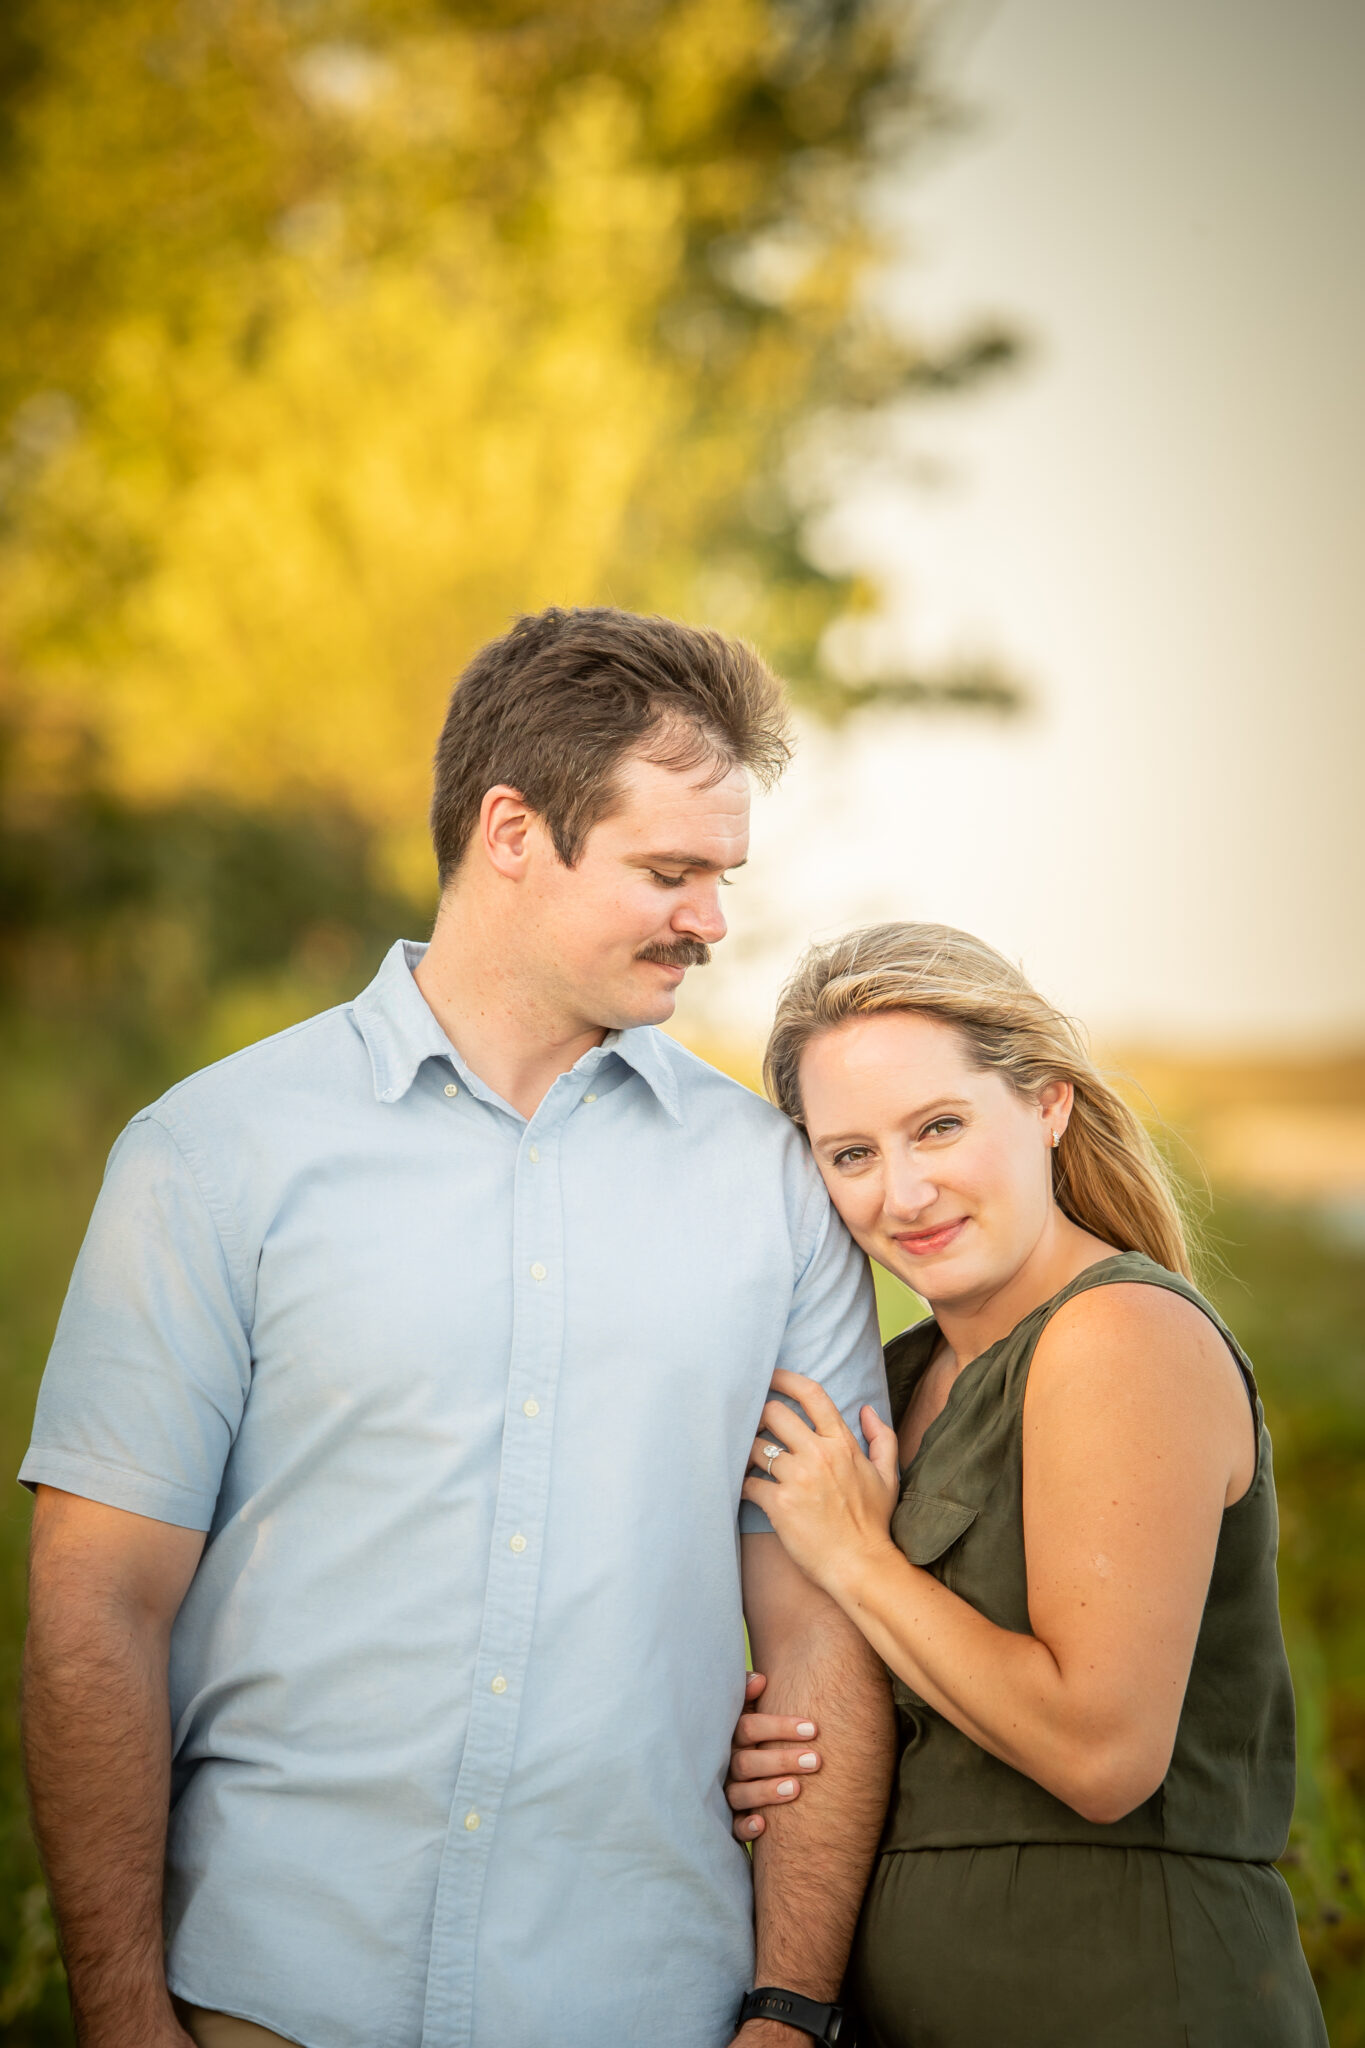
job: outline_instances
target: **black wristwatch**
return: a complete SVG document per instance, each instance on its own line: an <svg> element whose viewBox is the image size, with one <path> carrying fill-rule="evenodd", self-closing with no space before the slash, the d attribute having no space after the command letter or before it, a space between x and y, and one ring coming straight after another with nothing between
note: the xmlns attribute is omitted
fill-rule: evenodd
<svg viewBox="0 0 1365 2048"><path fill-rule="evenodd" d="M805 2032L827 2048L834 2048L842 2036L844 2017L842 2009L835 2005L821 2004L792 1991L774 1987L760 1987L748 1993L742 2003L738 2024L742 2026L751 2019L769 2018Z"/></svg>

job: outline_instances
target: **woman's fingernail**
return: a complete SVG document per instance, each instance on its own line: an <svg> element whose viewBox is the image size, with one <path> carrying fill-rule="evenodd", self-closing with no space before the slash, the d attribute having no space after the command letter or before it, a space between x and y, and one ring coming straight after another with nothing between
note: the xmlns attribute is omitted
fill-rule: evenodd
<svg viewBox="0 0 1365 2048"><path fill-rule="evenodd" d="M760 1831L762 1823L757 1817L750 1819L746 1824L746 1833L751 1836L756 1836Z"/></svg>
<svg viewBox="0 0 1365 2048"><path fill-rule="evenodd" d="M799 1738L808 1739L814 1737L817 1731L815 1723L808 1721L797 1722L796 1731Z"/></svg>
<svg viewBox="0 0 1365 2048"><path fill-rule="evenodd" d="M776 1790L780 1796L791 1796L796 1790L795 1782L791 1780L779 1781Z"/></svg>
<svg viewBox="0 0 1365 2048"><path fill-rule="evenodd" d="M798 1764L802 1769L809 1770L816 1768L819 1762L818 1754L812 1752L805 1752L798 1757Z"/></svg>

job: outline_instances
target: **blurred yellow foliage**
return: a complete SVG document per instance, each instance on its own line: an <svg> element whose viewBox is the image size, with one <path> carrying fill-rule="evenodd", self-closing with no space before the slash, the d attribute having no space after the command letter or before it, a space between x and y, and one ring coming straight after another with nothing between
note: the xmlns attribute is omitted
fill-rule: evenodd
<svg viewBox="0 0 1365 2048"><path fill-rule="evenodd" d="M554 601L655 607L749 633L802 678L820 631L845 594L800 559L786 469L794 432L817 406L878 404L914 371L914 351L878 329L858 290L873 249L855 204L878 120L923 109L910 32L874 5L796 6L773 0L581 0L545 14L520 5L444 6L437 1L122 0L94 11L71 0L32 0L21 12L0 231L17 260L1 290L0 393L11 409L0 536L0 644L5 689L36 773L67 731L94 736L113 789L142 802L200 790L251 803L341 800L378 831L405 875L420 861L428 759L447 688L468 653L516 612Z"/></svg>

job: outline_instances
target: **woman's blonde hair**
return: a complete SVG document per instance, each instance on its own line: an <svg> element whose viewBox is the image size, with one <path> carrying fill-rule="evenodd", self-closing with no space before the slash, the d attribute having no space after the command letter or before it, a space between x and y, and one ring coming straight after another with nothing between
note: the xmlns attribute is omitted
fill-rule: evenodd
<svg viewBox="0 0 1365 2048"><path fill-rule="evenodd" d="M1142 1124L1091 1059L1078 1026L1033 989L1021 970L979 939L948 926L922 923L888 923L859 929L806 952L783 991L765 1055L764 1076L770 1097L798 1124L804 1123L799 1086L800 1055L813 1037L858 1015L900 1011L932 1016L955 1028L974 1066L999 1072L1019 1094L1031 1097L1051 1080L1071 1083L1075 1101L1061 1144L1052 1154L1053 1190L1058 1206L1080 1227L1121 1250L1138 1250L1174 1272L1191 1277L1189 1236L1169 1173Z"/></svg>

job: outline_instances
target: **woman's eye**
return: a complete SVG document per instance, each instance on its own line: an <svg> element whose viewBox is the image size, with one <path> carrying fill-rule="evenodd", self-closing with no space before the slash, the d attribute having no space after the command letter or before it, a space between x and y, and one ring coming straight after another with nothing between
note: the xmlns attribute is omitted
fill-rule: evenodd
<svg viewBox="0 0 1365 2048"><path fill-rule="evenodd" d="M940 1135L949 1135L961 1129L961 1119L954 1117L946 1117L935 1120L927 1126L921 1136Z"/></svg>
<svg viewBox="0 0 1365 2048"><path fill-rule="evenodd" d="M862 1163L871 1156L869 1147L852 1147L845 1149L834 1155L833 1164L837 1167L842 1167L846 1165L857 1165Z"/></svg>

